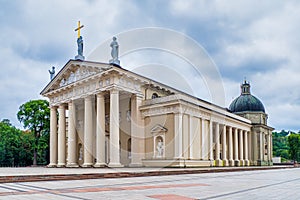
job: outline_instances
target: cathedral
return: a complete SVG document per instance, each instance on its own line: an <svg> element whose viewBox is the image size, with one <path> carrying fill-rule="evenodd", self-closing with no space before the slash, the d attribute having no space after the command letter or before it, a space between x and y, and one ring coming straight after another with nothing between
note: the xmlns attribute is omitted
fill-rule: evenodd
<svg viewBox="0 0 300 200"><path fill-rule="evenodd" d="M112 59L107 63L103 63L85 60L82 54L82 42L78 36L78 54L74 60L69 60L57 75L52 74L52 79L40 94L49 99L50 109L50 160L49 167L176 167L242 166L255 166L272 165L272 127L268 126L267 121L268 116L261 101L251 94L249 82L245 81L241 85L241 94L230 104L229 108L224 108L175 89L171 87L123 68L118 59L118 45L115 37L111 43L112 53Z"/></svg>

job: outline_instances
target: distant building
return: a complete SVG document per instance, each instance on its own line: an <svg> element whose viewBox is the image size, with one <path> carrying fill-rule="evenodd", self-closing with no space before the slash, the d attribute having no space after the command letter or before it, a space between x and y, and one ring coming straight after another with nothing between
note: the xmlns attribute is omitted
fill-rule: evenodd
<svg viewBox="0 0 300 200"><path fill-rule="evenodd" d="M245 81L241 86L241 95L234 100L228 109L218 106L177 90L171 87L132 72L114 64L75 60L70 60L42 91L42 95L49 98L51 110L50 151L50 167L102 167L107 165L111 167L136 166L171 166L175 167L229 166L272 165L272 128L267 125L267 116L263 104L250 93L250 84Z"/></svg>
<svg viewBox="0 0 300 200"><path fill-rule="evenodd" d="M281 163L281 157L273 157L272 160L273 163Z"/></svg>

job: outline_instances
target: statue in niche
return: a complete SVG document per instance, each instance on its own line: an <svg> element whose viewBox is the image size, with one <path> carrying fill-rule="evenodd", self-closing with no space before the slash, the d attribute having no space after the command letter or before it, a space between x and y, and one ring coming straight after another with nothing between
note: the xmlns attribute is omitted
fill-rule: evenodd
<svg viewBox="0 0 300 200"><path fill-rule="evenodd" d="M52 70L50 70L52 71L48 70L50 75L50 80L52 80L55 76L55 68L56 67L52 66Z"/></svg>
<svg viewBox="0 0 300 200"><path fill-rule="evenodd" d="M163 157L164 148L162 139L159 139L156 147L157 153L157 157Z"/></svg>
<svg viewBox="0 0 300 200"><path fill-rule="evenodd" d="M113 37L113 41L111 42L110 47L112 48L111 53L112 59L109 61L110 63L119 65L120 63L119 59L118 61L119 47L117 40L116 42L117 38L115 37Z"/></svg>
<svg viewBox="0 0 300 200"><path fill-rule="evenodd" d="M83 148L81 144L79 146L79 160L83 160Z"/></svg>

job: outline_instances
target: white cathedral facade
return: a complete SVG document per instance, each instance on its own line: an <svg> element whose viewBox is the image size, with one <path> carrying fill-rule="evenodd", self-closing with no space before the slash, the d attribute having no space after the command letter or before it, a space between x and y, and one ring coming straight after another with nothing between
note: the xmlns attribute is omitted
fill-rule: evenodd
<svg viewBox="0 0 300 200"><path fill-rule="evenodd" d="M65 167L76 167L81 166L86 167L109 166L113 167L130 166L233 166L270 165L272 158L272 128L267 125L267 116L264 111L262 104L257 107L254 97L250 93L250 85L246 83L242 84L242 94L231 105L229 109L223 108L212 104L112 64L73 60L70 60L40 94L49 98L51 111L50 148L50 166Z"/></svg>
<svg viewBox="0 0 300 200"><path fill-rule="evenodd" d="M272 165L272 128L267 125L267 114L262 103L250 93L250 84L245 81L241 86L241 95L232 102L229 109L218 106L182 92L171 87L127 70L118 65L80 60L69 60L60 71L43 90L41 94L49 99L50 105L50 160L49 167L137 167L141 166L162 167L240 166L261 165Z"/></svg>

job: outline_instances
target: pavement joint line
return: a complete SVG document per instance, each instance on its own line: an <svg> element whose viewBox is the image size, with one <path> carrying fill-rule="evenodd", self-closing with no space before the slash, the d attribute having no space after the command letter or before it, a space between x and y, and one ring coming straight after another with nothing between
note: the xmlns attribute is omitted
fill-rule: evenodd
<svg viewBox="0 0 300 200"><path fill-rule="evenodd" d="M201 198L201 199L199 197L199 200L206 200L217 198L228 196L232 195L246 192L255 190L269 187L283 184L296 181L300 180L300 178L295 178L297 179L292 179L287 181L283 181L276 183L265 185L263 185L251 188L246 189L233 192L223 194L209 197L205 198Z"/></svg>
<svg viewBox="0 0 300 200"><path fill-rule="evenodd" d="M103 188L93 187L77 189L56 189L50 190L52 189L44 190L37 190L21 192L0 192L0 196L24 195L29 194L50 194L70 197L75 198L71 195L66 195L69 193L76 193L91 192L95 192L116 191L125 191L130 190L128 191L137 190L157 189L166 188L189 187L204 186L210 186L210 185L202 183L194 183L192 184L172 184L152 185L145 185L133 186L113 187L109 187Z"/></svg>
<svg viewBox="0 0 300 200"><path fill-rule="evenodd" d="M21 182L47 181L64 180L77 180L88 179L111 178L118 178L131 177L154 176L172 175L189 174L211 173L228 172L246 171L261 170L284 169L294 168L290 166L282 166L278 167L238 167L216 168L218 167L199 169L200 168L195 169L191 168L176 168L178 169L170 168L166 169L165 167L164 170L147 171L129 172L131 171L111 172L107 173L103 172L97 173L84 173L80 174L76 173L68 174L50 174L28 175L16 175L0 176L0 183ZM147 168L144 169L147 170Z"/></svg>
<svg viewBox="0 0 300 200"><path fill-rule="evenodd" d="M194 200L194 198L192 198L184 196L172 194L163 194L159 195L160 194L156 195L151 195L147 197L158 199L161 200L166 200L170 199L175 200Z"/></svg>
<svg viewBox="0 0 300 200"><path fill-rule="evenodd" d="M14 190L18 192L23 192L27 190L16 189L12 186L8 186L0 185L0 188L2 188L10 190Z"/></svg>

